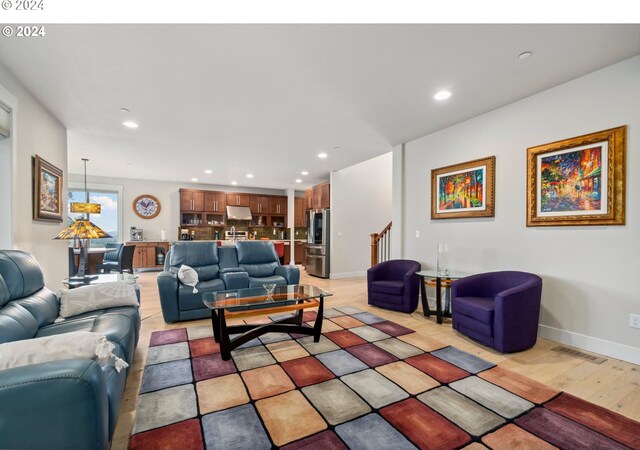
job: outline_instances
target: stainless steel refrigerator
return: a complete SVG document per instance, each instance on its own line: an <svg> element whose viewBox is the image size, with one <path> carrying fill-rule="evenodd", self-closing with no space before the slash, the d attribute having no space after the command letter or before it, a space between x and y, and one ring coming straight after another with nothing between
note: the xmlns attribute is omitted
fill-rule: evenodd
<svg viewBox="0 0 640 450"><path fill-rule="evenodd" d="M308 210L306 213L306 222L308 227L306 253L306 271L311 275L323 278L328 278L330 273L330 209L317 209L315 210Z"/></svg>

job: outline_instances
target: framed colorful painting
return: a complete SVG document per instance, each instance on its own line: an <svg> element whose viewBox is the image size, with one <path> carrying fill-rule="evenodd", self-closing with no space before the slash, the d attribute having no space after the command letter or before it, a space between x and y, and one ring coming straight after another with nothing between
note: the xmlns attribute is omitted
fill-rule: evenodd
<svg viewBox="0 0 640 450"><path fill-rule="evenodd" d="M483 217L494 217L494 186L495 156L485 158L431 170L431 219Z"/></svg>
<svg viewBox="0 0 640 450"><path fill-rule="evenodd" d="M527 226L613 225L625 225L625 169L626 147L626 125L615 128L529 148L527 155L528 186L527 193Z"/></svg>
<svg viewBox="0 0 640 450"><path fill-rule="evenodd" d="M63 171L36 155L33 159L33 219L44 221L63 222L63 208L65 204L62 194L63 192Z"/></svg>

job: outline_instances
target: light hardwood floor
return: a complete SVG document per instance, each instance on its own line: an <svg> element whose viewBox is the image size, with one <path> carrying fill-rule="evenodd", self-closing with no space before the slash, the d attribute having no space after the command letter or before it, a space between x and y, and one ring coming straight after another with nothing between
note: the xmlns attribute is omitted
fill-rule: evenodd
<svg viewBox="0 0 640 450"><path fill-rule="evenodd" d="M600 364L551 350L559 343L539 338L535 347L527 351L507 355L501 354L478 344L453 330L449 322L438 326L433 318L427 319L422 315L420 307L412 314L399 313L369 306L366 297L366 279L360 278L333 280L325 280L309 276L302 270L301 283L314 284L335 294L326 300L326 307L352 305L409 327L428 339L435 340L449 344L536 380L640 421L640 366L610 358ZM153 331L185 327L211 323L206 320L167 324L163 321L156 282L157 272L140 273L142 326L139 343L127 384L118 422L111 449L126 449L135 416L139 389L150 336Z"/></svg>

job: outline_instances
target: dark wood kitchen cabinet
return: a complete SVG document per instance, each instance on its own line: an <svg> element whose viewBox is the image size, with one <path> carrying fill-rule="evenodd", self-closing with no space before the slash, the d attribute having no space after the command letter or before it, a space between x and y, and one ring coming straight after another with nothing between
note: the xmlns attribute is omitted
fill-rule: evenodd
<svg viewBox="0 0 640 450"><path fill-rule="evenodd" d="M180 189L180 211L195 211L202 212L204 209L204 191L183 189Z"/></svg>
<svg viewBox="0 0 640 450"><path fill-rule="evenodd" d="M269 198L270 212L272 214L282 215L287 216L287 201L288 201L287 197L277 196L273 196Z"/></svg>
<svg viewBox="0 0 640 450"><path fill-rule="evenodd" d="M330 183L322 183L324 184L317 185L313 187L313 197L312 201L313 209L317 209L330 208Z"/></svg>
<svg viewBox="0 0 640 450"><path fill-rule="evenodd" d="M294 213L294 227L306 227L306 206L305 208L306 199L301 197L296 197L294 205L295 210Z"/></svg>
<svg viewBox="0 0 640 450"><path fill-rule="evenodd" d="M226 196L227 205L232 206L245 206L250 207L250 194L232 193L227 193Z"/></svg>
<svg viewBox="0 0 640 450"><path fill-rule="evenodd" d="M294 255L296 264L304 264L306 259L306 243L302 241L295 241Z"/></svg>
<svg viewBox="0 0 640 450"><path fill-rule="evenodd" d="M305 204L305 209L313 209L313 188L310 188L305 191L305 197L304 199L305 201L304 206Z"/></svg>
<svg viewBox="0 0 640 450"><path fill-rule="evenodd" d="M268 214L270 210L270 199L268 196L254 195L250 195L250 207L252 214Z"/></svg>
<svg viewBox="0 0 640 450"><path fill-rule="evenodd" d="M222 213L226 213L226 193L222 192L210 191L204 191L204 211L207 212Z"/></svg>

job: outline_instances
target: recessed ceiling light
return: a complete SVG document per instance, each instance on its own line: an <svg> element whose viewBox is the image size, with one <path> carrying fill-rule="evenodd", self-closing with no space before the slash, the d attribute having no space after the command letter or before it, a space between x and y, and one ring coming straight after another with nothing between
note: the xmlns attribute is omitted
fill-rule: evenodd
<svg viewBox="0 0 640 450"><path fill-rule="evenodd" d="M433 98L440 101L448 99L452 94L450 91L443 90L436 93Z"/></svg>
<svg viewBox="0 0 640 450"><path fill-rule="evenodd" d="M518 59L523 60L529 58L532 54L532 52L528 51L526 51L518 55Z"/></svg>
<svg viewBox="0 0 640 450"><path fill-rule="evenodd" d="M191 181L194 182L198 182L198 178L191 178Z"/></svg>
<svg viewBox="0 0 640 450"><path fill-rule="evenodd" d="M338 151L342 149L340 148L342 147L336 146L335 145L334 150Z"/></svg>
<svg viewBox="0 0 640 450"><path fill-rule="evenodd" d="M328 154L324 152L322 152L317 155L317 156L322 159L327 158Z"/></svg>
<svg viewBox="0 0 640 450"><path fill-rule="evenodd" d="M127 162L128 167L129 166L132 166L134 164L130 162Z"/></svg>
<svg viewBox="0 0 640 450"><path fill-rule="evenodd" d="M208 169L204 171L206 174L212 174L212 170L208 170Z"/></svg>
<svg viewBox="0 0 640 450"><path fill-rule="evenodd" d="M237 185L239 183L236 181L231 181L232 186L233 185Z"/></svg>
<svg viewBox="0 0 640 450"><path fill-rule="evenodd" d="M120 109L121 112L126 113L130 112L130 110L126 108L125 109L124 107Z"/></svg>
<svg viewBox="0 0 640 450"><path fill-rule="evenodd" d="M302 181L302 179L299 179L299 178L294 181L297 183L301 183Z"/></svg>
<svg viewBox="0 0 640 450"><path fill-rule="evenodd" d="M121 124L128 128L132 128L133 129L138 128L138 124L132 121L125 121Z"/></svg>
<svg viewBox="0 0 640 450"><path fill-rule="evenodd" d="M247 176L245 177L249 178L253 178L254 176L253 174L249 173L245 175Z"/></svg>
<svg viewBox="0 0 640 450"><path fill-rule="evenodd" d="M301 175L307 175L310 173L307 171L303 171L302 170Z"/></svg>

